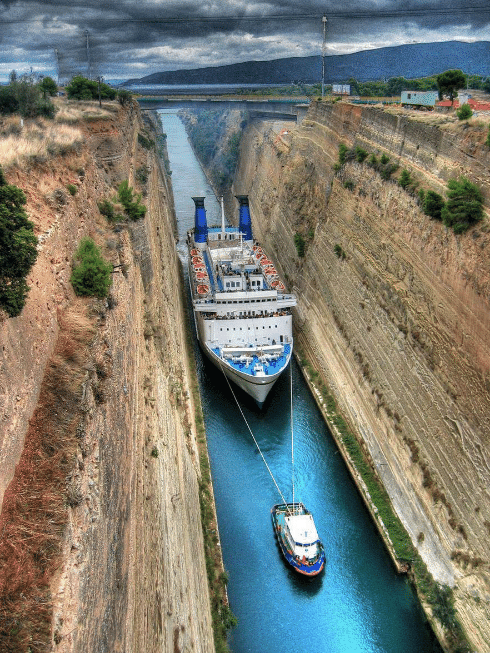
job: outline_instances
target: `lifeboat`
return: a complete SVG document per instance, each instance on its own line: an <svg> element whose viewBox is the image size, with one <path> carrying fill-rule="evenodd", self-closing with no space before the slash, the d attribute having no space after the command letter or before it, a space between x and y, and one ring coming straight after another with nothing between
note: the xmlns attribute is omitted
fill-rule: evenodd
<svg viewBox="0 0 490 653"><path fill-rule="evenodd" d="M271 286L272 288L280 290L284 290L285 288L284 284L279 280L277 279L273 281L272 280Z"/></svg>
<svg viewBox="0 0 490 653"><path fill-rule="evenodd" d="M200 262L202 263L197 262L199 263L193 263L193 266L195 270L203 269L205 267L204 263Z"/></svg>
<svg viewBox="0 0 490 653"><path fill-rule="evenodd" d="M273 275L277 274L277 273L276 269L272 266L268 266L264 271L265 274L268 275Z"/></svg>
<svg viewBox="0 0 490 653"><path fill-rule="evenodd" d="M196 278L199 280L207 279L208 277L207 273L203 272L197 272L196 274Z"/></svg>
<svg viewBox="0 0 490 653"><path fill-rule="evenodd" d="M198 294L203 295L208 293L209 291L209 286L206 284L200 284L197 286L197 290Z"/></svg>
<svg viewBox="0 0 490 653"><path fill-rule="evenodd" d="M202 257L198 256L194 256L192 259L192 262L193 264L202 263L204 262Z"/></svg>
<svg viewBox="0 0 490 653"><path fill-rule="evenodd" d="M272 261L271 261L266 257L264 258L262 258L260 262L262 266L268 266L273 265Z"/></svg>
<svg viewBox="0 0 490 653"><path fill-rule="evenodd" d="M194 248L190 251L191 256L200 256L200 251L198 249Z"/></svg>

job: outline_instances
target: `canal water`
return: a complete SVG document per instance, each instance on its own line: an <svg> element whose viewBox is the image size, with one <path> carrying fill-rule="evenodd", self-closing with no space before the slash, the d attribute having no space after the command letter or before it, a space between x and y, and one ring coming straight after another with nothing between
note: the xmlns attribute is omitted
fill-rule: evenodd
<svg viewBox="0 0 490 653"><path fill-rule="evenodd" d="M272 530L270 510L281 498L257 449L223 374L208 362L197 349L200 382L224 562L229 576L228 589L231 607L238 620L238 626L231 633L229 642L232 653L429 653L441 650L432 637L407 580L397 575L296 364L276 382L262 411L247 395L233 387L236 397L285 498L292 500L291 423L294 431L295 499L302 500L313 513L317 529L325 547L327 563L324 575L315 579L304 579L288 568L281 555ZM220 209L188 142L183 124L174 112L160 111L163 129L166 133L180 238L179 249L184 257L185 231L193 225L194 207L191 196L206 196L208 222L216 225L220 220ZM293 412L291 420L291 382L293 390Z"/></svg>

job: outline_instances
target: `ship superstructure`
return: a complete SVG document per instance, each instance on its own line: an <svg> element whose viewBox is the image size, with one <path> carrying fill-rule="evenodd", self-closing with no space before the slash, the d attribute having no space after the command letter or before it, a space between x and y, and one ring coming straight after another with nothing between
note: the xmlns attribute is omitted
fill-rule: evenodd
<svg viewBox="0 0 490 653"><path fill-rule="evenodd" d="M226 227L222 208L222 226L208 227L203 197L194 197L195 209L195 228L188 233L189 259L189 275L198 339L205 354L223 371L226 376L262 404L276 380L289 364L293 347L292 322L292 307L296 305L296 297L287 291L273 263L253 237L248 196L236 196L239 203L239 227Z"/></svg>

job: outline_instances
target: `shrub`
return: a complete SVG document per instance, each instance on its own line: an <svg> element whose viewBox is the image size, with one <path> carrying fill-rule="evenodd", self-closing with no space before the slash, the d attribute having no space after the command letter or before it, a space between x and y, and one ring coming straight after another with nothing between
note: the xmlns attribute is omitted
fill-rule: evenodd
<svg viewBox="0 0 490 653"><path fill-rule="evenodd" d="M338 162L341 166L345 163L348 150L347 146L345 144L341 143L339 146L339 151Z"/></svg>
<svg viewBox="0 0 490 653"><path fill-rule="evenodd" d="M131 102L132 98L132 94L129 90L125 89L120 89L117 94L117 98L121 106L125 106Z"/></svg>
<svg viewBox="0 0 490 653"><path fill-rule="evenodd" d="M123 206L126 214L130 219L134 221L144 217L146 213L146 207L140 203L141 201L141 194L134 195L133 190L129 185L127 179L119 184L118 193L119 200Z"/></svg>
<svg viewBox="0 0 490 653"><path fill-rule="evenodd" d="M109 200L105 199L98 203L98 207L101 214L105 216L110 222L117 222L124 219L124 216L116 212L114 205Z"/></svg>
<svg viewBox="0 0 490 653"><path fill-rule="evenodd" d="M155 141L140 133L138 133L138 143L144 148L149 150L154 148L155 146Z"/></svg>
<svg viewBox="0 0 490 653"><path fill-rule="evenodd" d="M367 158L368 154L368 152L359 146L355 148L355 155L357 162L361 163Z"/></svg>
<svg viewBox="0 0 490 653"><path fill-rule="evenodd" d="M353 181L349 179L350 180L346 180L343 185L344 187L345 188L351 191L354 190L354 183Z"/></svg>
<svg viewBox="0 0 490 653"><path fill-rule="evenodd" d="M73 197L77 192L77 190L78 190L76 186L72 184L67 184L66 188Z"/></svg>
<svg viewBox="0 0 490 653"><path fill-rule="evenodd" d="M412 179L411 178L410 173L407 169L403 169L402 171L398 182L401 187L405 189L406 188L412 183Z"/></svg>
<svg viewBox="0 0 490 653"><path fill-rule="evenodd" d="M489 126L489 130L488 132L486 141L486 145L490 147L490 128Z"/></svg>
<svg viewBox="0 0 490 653"><path fill-rule="evenodd" d="M57 95L58 88L56 82L52 78L48 76L49 77L44 77L41 81L39 85L43 93L53 97Z"/></svg>
<svg viewBox="0 0 490 653"><path fill-rule="evenodd" d="M473 114L471 107L467 104L463 104L460 108L456 113L459 120L466 120L470 118Z"/></svg>
<svg viewBox="0 0 490 653"><path fill-rule="evenodd" d="M390 159L389 158L386 154L383 154L380 159L381 164L385 165L386 164L388 163Z"/></svg>
<svg viewBox="0 0 490 653"><path fill-rule="evenodd" d="M28 291L26 278L37 258L37 239L34 233L34 225L29 220L23 208L26 202L26 197L22 190L16 186L7 184L1 168L0 169L0 305L11 318L20 314L24 306Z"/></svg>
<svg viewBox="0 0 490 653"><path fill-rule="evenodd" d="M80 243L74 258L74 265L70 279L76 294L83 296L94 296L102 298L107 296L112 282L111 274L113 269L111 265L103 259L98 248L92 239L88 238L84 238Z"/></svg>
<svg viewBox="0 0 490 653"><path fill-rule="evenodd" d="M428 190L423 200L423 209L426 214L432 218L436 219L441 220L441 212L444 206L445 202L441 195L431 190Z"/></svg>
<svg viewBox="0 0 490 653"><path fill-rule="evenodd" d="M483 196L479 188L465 177L461 177L457 180L452 178L448 182L448 200L442 209L441 213L442 219L445 225L452 228L455 234L463 233L474 223L482 219L483 215Z"/></svg>
<svg viewBox="0 0 490 653"><path fill-rule="evenodd" d="M369 157L368 164L371 165L373 167L377 167L378 163L378 160L375 154L374 153Z"/></svg>
<svg viewBox="0 0 490 653"><path fill-rule="evenodd" d="M334 252L338 258L343 259L341 260L345 259L346 255L344 251L340 245L338 244L337 243L334 247Z"/></svg>
<svg viewBox="0 0 490 653"><path fill-rule="evenodd" d="M297 253L299 257L304 257L305 253L305 248L306 244L304 239L302 235L301 234L297 232L294 237L294 242L296 247Z"/></svg>

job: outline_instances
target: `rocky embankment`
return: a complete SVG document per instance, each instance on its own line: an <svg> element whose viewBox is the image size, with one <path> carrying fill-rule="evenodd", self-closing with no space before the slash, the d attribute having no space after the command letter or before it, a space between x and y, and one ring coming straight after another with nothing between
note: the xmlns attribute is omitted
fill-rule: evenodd
<svg viewBox="0 0 490 653"><path fill-rule="evenodd" d="M2 399L2 429L0 435L0 532L0 587L3 605L0 616L0 649L7 651L23 650L72 652L103 651L210 651L214 649L199 500L200 471L189 370L179 264L175 249L173 204L170 182L150 141L156 137L151 122L144 122L135 103L125 107L108 102L105 117L92 116L76 125L82 133L78 143L61 154L5 169L7 180L27 192L27 211L39 238L39 254L28 280L31 290L21 316L1 322L0 395ZM73 254L82 236L91 235L115 268L108 300L75 298L69 279ZM147 216L136 223L110 224L98 211L97 202L114 196L118 184L124 180L143 192ZM62 469L62 477L49 476L52 469ZM67 193L67 183L75 187L75 192Z"/></svg>
<svg viewBox="0 0 490 653"><path fill-rule="evenodd" d="M298 297L295 341L335 398L338 409L364 447L412 541L437 583L453 588L455 610L473 650L490 651L490 470L488 451L490 432L490 262L489 257L490 149L485 143L489 124L463 125L442 120L440 124L389 113L383 109L313 102L301 126L281 130L270 123L251 123L244 132L234 193L249 193L255 232ZM405 192L395 179L384 180L372 166L350 160L334 173L340 143L376 154L385 154L419 181L421 187L443 193L449 178L464 175L483 189L487 217L463 235L457 235L422 212L416 195ZM300 234L306 245L304 257L298 256L294 234ZM438 633L447 650L452 648L443 628Z"/></svg>

